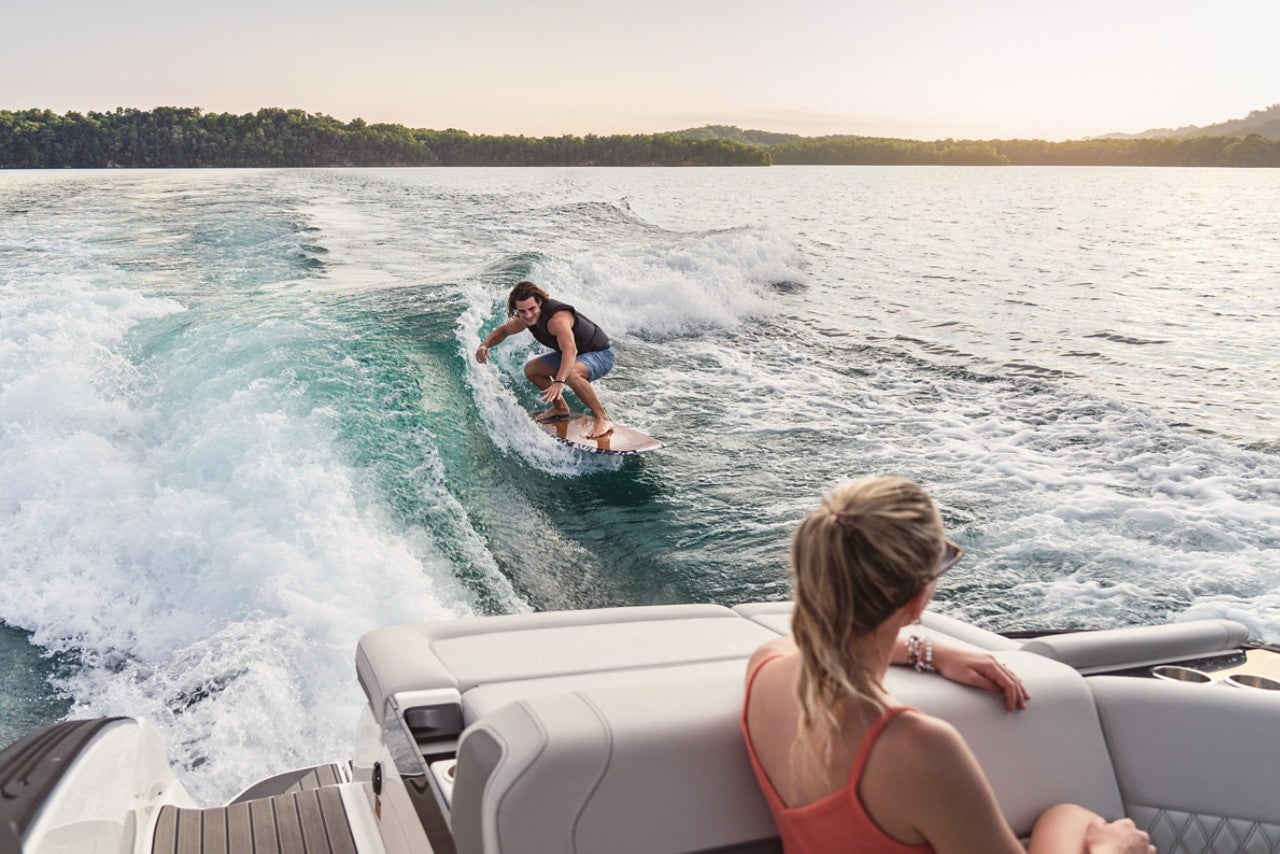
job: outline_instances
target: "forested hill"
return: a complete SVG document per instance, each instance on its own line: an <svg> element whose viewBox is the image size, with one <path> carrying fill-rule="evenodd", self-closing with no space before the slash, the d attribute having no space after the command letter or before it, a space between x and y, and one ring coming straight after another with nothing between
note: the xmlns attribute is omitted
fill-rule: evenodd
<svg viewBox="0 0 1280 854"><path fill-rule="evenodd" d="M1206 126L1186 126L1175 129L1163 128L1149 130L1134 134L1115 133L1104 135L1102 139L1138 139L1169 138L1182 139L1203 136L1245 136L1255 133L1273 141L1280 141L1280 104L1275 104L1264 109L1251 111L1246 117Z"/></svg>
<svg viewBox="0 0 1280 854"><path fill-rule="evenodd" d="M744 130L735 126L721 125L706 125L702 127L686 129L674 132L679 135L697 139L725 139L751 145L770 146L779 143L797 141L805 138L798 134L772 132L752 129Z"/></svg>
<svg viewBox="0 0 1280 854"><path fill-rule="evenodd" d="M803 165L1062 165L1280 167L1280 142L1253 133L1247 136L1200 136L1187 138L1097 139L1050 142L1042 140L942 140L928 141L842 135L807 137L741 130L735 127L710 125L676 133L739 141L750 139L767 150L774 164ZM764 141L766 136L780 137L775 141Z"/></svg>
<svg viewBox="0 0 1280 854"><path fill-rule="evenodd" d="M245 115L205 113L197 108L160 107L150 111L120 108L112 112L58 115L48 110L0 111L0 168L412 166L677 165L720 166L738 165L765 166L771 161L763 148L725 139L697 139L675 134L541 137L475 135L462 131L412 129L393 124L367 124L359 118L345 124L328 116L296 110L268 109Z"/></svg>
<svg viewBox="0 0 1280 854"><path fill-rule="evenodd" d="M205 113L197 108L160 107L150 111L120 108L112 112L58 115L48 110L0 111L0 168L415 166L598 166L861 165L1087 165L1280 167L1280 141L1259 134L1157 138L1096 139L1050 142L1039 140L911 140L853 136L806 137L719 125L648 135L530 137L474 135L460 130L411 129L397 124L368 124L359 118L348 122L299 110L267 109L244 115ZM1280 104L1254 115L1280 112Z"/></svg>

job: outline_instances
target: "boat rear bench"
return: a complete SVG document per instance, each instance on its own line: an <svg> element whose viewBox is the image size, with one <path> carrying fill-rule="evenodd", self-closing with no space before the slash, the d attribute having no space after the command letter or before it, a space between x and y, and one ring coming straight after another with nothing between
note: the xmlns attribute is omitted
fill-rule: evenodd
<svg viewBox="0 0 1280 854"><path fill-rule="evenodd" d="M366 716L387 742L403 744L388 769L374 752L356 758L354 777L371 780L373 767L418 793L411 806L421 815L438 809L453 837L443 843L464 851L778 851L777 837L743 749L739 728L745 660L760 643L788 631L790 605L779 603L725 607L698 605L533 614L389 627L364 636L357 652L357 673L370 702ZM1025 836L1040 812L1056 802L1077 802L1112 818L1127 814L1150 831L1160 851L1280 851L1280 740L1263 736L1280 723L1280 695L1127 676L1084 675L1233 652L1245 639L1244 627L1222 620L1014 641L940 615L926 614L922 631L956 644L994 651L1022 677L1034 699L1026 712L1009 714L995 696L903 668L891 668L888 687L900 699L955 724L980 760L1014 829Z"/></svg>

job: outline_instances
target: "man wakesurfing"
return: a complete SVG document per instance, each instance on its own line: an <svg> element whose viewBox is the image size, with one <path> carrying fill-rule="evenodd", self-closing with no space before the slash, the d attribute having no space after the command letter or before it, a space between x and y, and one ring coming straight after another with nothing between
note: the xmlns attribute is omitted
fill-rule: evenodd
<svg viewBox="0 0 1280 854"><path fill-rule="evenodd" d="M487 363L489 349L511 336L528 329L536 340L555 351L531 359L524 366L525 376L542 391L541 398L550 408L534 416L538 422L569 415L570 409L563 396L566 384L590 410L594 418L593 428L586 434L587 438L603 438L613 432L613 426L591 384L605 375L613 368L615 359L608 337L600 327L571 306L553 299L535 283L521 280L510 292L507 303L509 320L488 334L475 352L477 363Z"/></svg>

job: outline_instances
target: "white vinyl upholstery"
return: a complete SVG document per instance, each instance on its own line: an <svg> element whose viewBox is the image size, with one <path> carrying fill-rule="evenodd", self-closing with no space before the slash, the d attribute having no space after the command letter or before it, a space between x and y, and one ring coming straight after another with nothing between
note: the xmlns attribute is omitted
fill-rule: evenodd
<svg viewBox="0 0 1280 854"><path fill-rule="evenodd" d="M755 782L738 728L743 676L739 673L710 678L581 690L534 697L504 706L467 730L459 747L457 780L484 779L482 801L463 804L466 792L455 790L452 824L460 852L662 852L695 851L773 840L777 832Z"/></svg>
<svg viewBox="0 0 1280 854"><path fill-rule="evenodd" d="M971 625L953 617L926 610L921 616L921 622L924 627L956 640L970 645L975 648L994 652L1016 650L1022 645L1018 642L1005 637L994 632Z"/></svg>
<svg viewBox="0 0 1280 854"><path fill-rule="evenodd" d="M794 607L792 601L782 602L752 603L735 606L732 610L740 616L764 626L779 635L787 635L791 634L790 621Z"/></svg>
<svg viewBox="0 0 1280 854"><path fill-rule="evenodd" d="M449 818L459 852L573 851L578 852L777 850L776 834L750 768L739 730L745 660L759 644L789 631L790 603L737 606L681 606L525 615L383 629L363 637L358 654L359 677L375 709L397 692L449 687L460 690L464 724ZM1197 655L1224 649L1243 631L1225 621L1113 633L1116 652L1099 632L1022 644L940 615L927 614L917 631L964 648L989 651L1020 674L1033 697L1028 711L1008 713L998 696L900 667L890 668L886 685L901 701L953 723L976 754L1014 831L1025 836L1042 810L1060 801L1083 804L1110 819L1126 814L1145 824L1162 851L1264 851L1280 854L1279 739L1257 739L1280 721L1280 698L1269 693L1126 677L1086 677L1047 653L1086 665L1192 650Z"/></svg>
<svg viewBox="0 0 1280 854"><path fill-rule="evenodd" d="M1020 648L1020 643L990 631L976 627L944 614L927 611L920 618L924 628L973 649L993 651L1013 650ZM790 621L794 607L793 602L778 602L741 604L732 608L736 613L781 635L791 634Z"/></svg>
<svg viewBox="0 0 1280 854"><path fill-rule="evenodd" d="M663 666L746 657L758 645L775 636L772 632L743 620L730 609L713 605L679 605L536 613L392 626L368 632L357 644L357 676L378 719L388 699L398 692L450 687L464 692L478 685L580 673Z"/></svg>
<svg viewBox="0 0 1280 854"><path fill-rule="evenodd" d="M1161 663L1203 656L1237 648L1246 641L1248 634L1246 627L1239 623L1227 620L1201 620L1170 624L1067 633L1046 636L1028 641L1020 648L1068 664L1086 674Z"/></svg>
<svg viewBox="0 0 1280 854"><path fill-rule="evenodd" d="M457 779L472 781L472 794L456 789L452 826L461 851L690 851L756 842L774 837L768 811L756 787L739 733L744 662L623 673L562 676L549 685L520 683L479 687L463 697L474 723L461 738ZM961 731L986 771L1014 831L1026 835L1038 814L1055 803L1072 800L1116 819L1123 807L1090 693L1082 677L1064 665L1016 650L1001 657L1021 675L1035 699L1027 712L1008 713L997 696L903 668L891 668L888 687L905 702L949 720Z"/></svg>
<svg viewBox="0 0 1280 854"><path fill-rule="evenodd" d="M1280 721L1280 697L1271 692L1238 689L1218 683L1196 684L1147 679L1099 676L1086 680L1095 697L1125 803L1131 816L1149 831L1160 852L1280 851L1280 739L1274 736Z"/></svg>
<svg viewBox="0 0 1280 854"><path fill-rule="evenodd" d="M658 686L671 682L714 681L721 679L741 682L745 665L745 657L729 660L620 671L610 671L576 674L540 679L494 683L474 688L462 696L464 721L469 724L495 712L510 703L535 697L571 692L577 690L596 690L630 686Z"/></svg>

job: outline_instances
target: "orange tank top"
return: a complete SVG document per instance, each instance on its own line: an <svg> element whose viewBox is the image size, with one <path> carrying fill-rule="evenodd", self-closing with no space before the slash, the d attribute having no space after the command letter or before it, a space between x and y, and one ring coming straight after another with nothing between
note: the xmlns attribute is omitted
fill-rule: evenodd
<svg viewBox="0 0 1280 854"><path fill-rule="evenodd" d="M787 854L807 854L811 852L864 852L868 854L894 854L898 853L931 854L934 850L928 843L916 846L907 845L887 835L867 812L857 792L857 788L871 749L886 726L899 714L911 708L903 706L889 709L871 728L862 742L845 786L814 802L797 807L787 807L778 795L758 759L747 727L747 705L755 678L764 664L782 656L778 655L763 659L749 676L742 714L742 728L751 763L759 785L770 808Z"/></svg>

